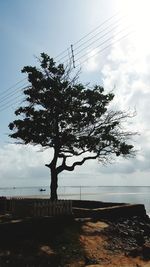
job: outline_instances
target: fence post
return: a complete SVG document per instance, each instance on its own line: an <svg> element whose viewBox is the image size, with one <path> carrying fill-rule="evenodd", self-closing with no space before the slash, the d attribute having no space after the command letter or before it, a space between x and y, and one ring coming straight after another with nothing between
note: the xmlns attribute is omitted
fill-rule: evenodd
<svg viewBox="0 0 150 267"><path fill-rule="evenodd" d="M34 200L29 199L17 198L11 198L9 199L5 198L7 199L1 201L1 203L0 203L4 212L7 212L18 215L29 216L37 217L42 216L56 216L60 215L71 214L72 212L72 201L70 200L62 200L52 201L45 199L32 199ZM5 200L5 204L4 202Z"/></svg>

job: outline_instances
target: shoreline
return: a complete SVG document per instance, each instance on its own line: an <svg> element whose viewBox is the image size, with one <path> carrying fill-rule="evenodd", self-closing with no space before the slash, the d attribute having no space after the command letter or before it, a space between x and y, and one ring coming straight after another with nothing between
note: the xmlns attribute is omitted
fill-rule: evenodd
<svg viewBox="0 0 150 267"><path fill-rule="evenodd" d="M102 201L116 202L120 202L136 204L140 203L145 205L148 214L150 214L150 201L149 197L150 193L150 187L140 186L93 186L59 186L58 194L60 199L80 199L82 200L87 199ZM15 187L13 190L12 187L9 187L10 190L0 190L0 194L3 196L5 195L8 197L15 197L22 198L26 197L31 198L44 198L48 199L49 197L49 186L40 186L42 185L34 187L27 186L29 187ZM42 189L46 189L46 192L41 192L38 190Z"/></svg>

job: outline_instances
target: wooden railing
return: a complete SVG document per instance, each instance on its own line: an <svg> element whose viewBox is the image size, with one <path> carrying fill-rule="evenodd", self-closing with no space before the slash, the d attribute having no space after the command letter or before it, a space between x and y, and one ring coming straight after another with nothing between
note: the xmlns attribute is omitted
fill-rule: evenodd
<svg viewBox="0 0 150 267"><path fill-rule="evenodd" d="M0 208L3 214L4 213L8 213L19 216L30 216L34 217L49 216L71 215L72 213L72 201L70 200L60 200L52 201L48 199L30 199L12 198L8 199L6 198L2 198L4 199L0 199Z"/></svg>

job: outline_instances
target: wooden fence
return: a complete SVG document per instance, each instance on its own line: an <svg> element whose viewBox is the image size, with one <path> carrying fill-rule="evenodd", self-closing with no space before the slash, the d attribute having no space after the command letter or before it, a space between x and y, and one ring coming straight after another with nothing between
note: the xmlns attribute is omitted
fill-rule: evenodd
<svg viewBox="0 0 150 267"><path fill-rule="evenodd" d="M70 200L60 200L52 201L48 199L30 199L12 198L8 199L6 198L2 198L4 199L0 199L0 208L3 214L4 213L9 213L18 216L40 217L43 216L54 216L67 215L71 215L72 213L72 201Z"/></svg>

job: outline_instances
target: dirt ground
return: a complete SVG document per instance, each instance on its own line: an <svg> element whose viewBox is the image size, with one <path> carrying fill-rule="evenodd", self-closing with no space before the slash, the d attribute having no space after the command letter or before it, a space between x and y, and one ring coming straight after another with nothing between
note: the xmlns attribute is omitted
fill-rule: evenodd
<svg viewBox="0 0 150 267"><path fill-rule="evenodd" d="M86 266L93 267L104 266L111 267L115 266L120 267L149 267L150 265L150 261L145 261L138 256L139 257L132 257L127 255L125 251L125 247L121 247L121 244L118 244L119 248L120 249L114 249L114 245L110 246L111 241L110 241L112 237L107 235L103 230L110 226L106 223L102 222L96 222L94 223L90 222L86 222L82 227L83 233L80 237L80 239L81 243L84 248L86 254L87 260L87 262L89 258L89 264L88 266L88 261ZM93 260L93 265L91 265L91 264Z"/></svg>
<svg viewBox="0 0 150 267"><path fill-rule="evenodd" d="M51 223L47 220L43 222L42 220L33 222L29 221L23 222L15 221L11 222L12 225L2 223L0 226L0 267L10 266L15 267L19 266L24 267L44 267L48 266L55 267L100 267L104 266L111 267L150 267L150 246L149 237L150 227L149 223L141 222L138 224L132 220L116 222L81 220L76 219L68 221L61 222L61 220ZM144 235L144 241L142 238Z"/></svg>

